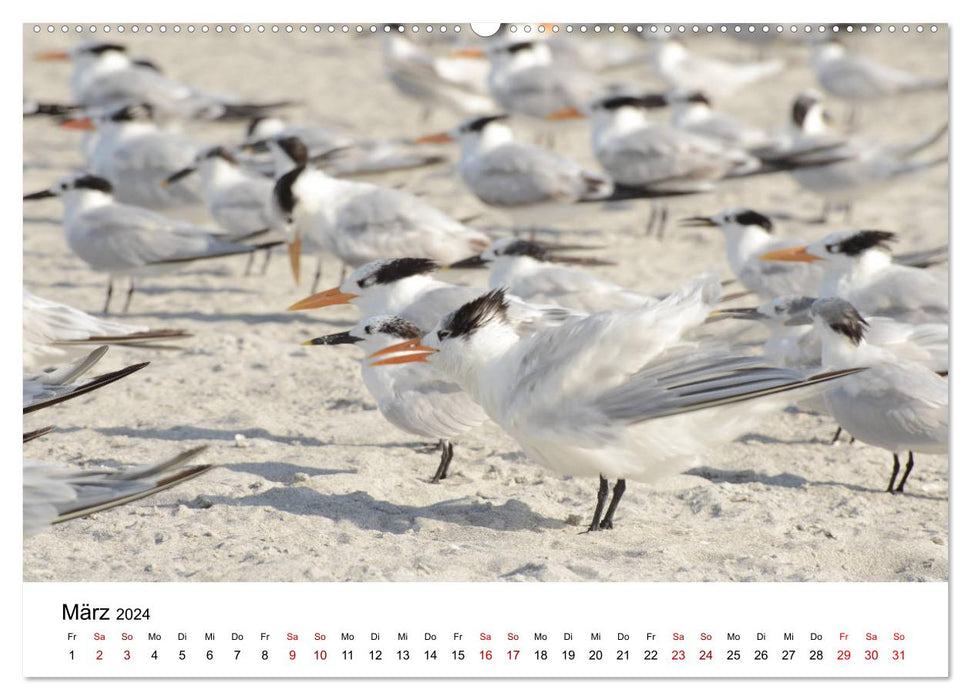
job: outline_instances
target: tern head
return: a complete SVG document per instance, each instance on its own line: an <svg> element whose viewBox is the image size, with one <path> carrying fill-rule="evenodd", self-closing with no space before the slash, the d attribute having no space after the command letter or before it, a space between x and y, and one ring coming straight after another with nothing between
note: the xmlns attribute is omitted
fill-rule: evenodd
<svg viewBox="0 0 971 700"><path fill-rule="evenodd" d="M618 123L636 125L647 122L648 115L651 111L664 108L670 104L667 96L663 93L648 93L643 95L620 94L609 95L595 100L589 103L586 108L586 115L592 119L595 128L602 125ZM547 119L577 118L565 110L548 115Z"/></svg>
<svg viewBox="0 0 971 700"><path fill-rule="evenodd" d="M718 227L727 235L734 233L739 233L752 229L756 229L770 235L774 227L772 220L765 215L754 210L742 207L733 207L721 211L711 216L698 216L686 218L680 222L684 225L694 227Z"/></svg>
<svg viewBox="0 0 971 700"><path fill-rule="evenodd" d="M111 183L106 179L90 174L84 173L64 177L48 189L24 195L23 200L35 200L53 197L68 198L96 192L98 197L110 197L113 189Z"/></svg>
<svg viewBox="0 0 971 700"><path fill-rule="evenodd" d="M303 345L331 345L354 344L358 345L369 355L405 341L421 338L422 331L414 324L399 317L388 315L378 315L363 319L355 326L347 331L322 336L304 342Z"/></svg>
<svg viewBox="0 0 971 700"><path fill-rule="evenodd" d="M711 101L703 92L696 90L689 90L681 88L675 88L664 94L667 104L674 106L684 105L689 106L697 106L712 107Z"/></svg>
<svg viewBox="0 0 971 700"><path fill-rule="evenodd" d="M121 128L131 124L154 124L155 111L149 103L131 103L109 112L92 116L65 119L58 124L63 129L91 131L107 127Z"/></svg>
<svg viewBox="0 0 971 700"><path fill-rule="evenodd" d="M281 136L270 139L268 142L271 150L288 158L291 163L296 166L306 166L308 162L308 149L304 142L299 138L295 136Z"/></svg>
<svg viewBox="0 0 971 700"><path fill-rule="evenodd" d="M831 126L836 123L832 115L825 107L823 95L815 90L806 90L799 94L794 101L791 110L791 126L796 130L805 134L818 134L827 132Z"/></svg>
<svg viewBox="0 0 971 700"><path fill-rule="evenodd" d="M494 144L511 141L513 137L512 129L508 126L509 114L496 114L466 119L448 131L429 134L416 139L415 144L444 143L459 142L463 147L488 142Z"/></svg>
<svg viewBox="0 0 971 700"><path fill-rule="evenodd" d="M120 44L90 40L79 43L67 51L50 51L39 54L37 58L43 61L63 61L70 60L79 64L92 63L102 60L109 60L113 56L125 56L127 48Z"/></svg>
<svg viewBox="0 0 971 700"><path fill-rule="evenodd" d="M845 339L855 346L859 346L864 339L868 324L855 307L845 300L833 297L817 299L812 305L809 314L813 320L815 326L823 333L831 332Z"/></svg>
<svg viewBox="0 0 971 700"><path fill-rule="evenodd" d="M374 261L364 264L353 271L341 285L310 296L290 306L288 310L305 310L350 303L357 299L361 299L355 305L373 305L381 308L398 307L407 303L409 295L417 288L423 287L428 274L439 269L439 265L432 260L425 258L399 258Z"/></svg>
<svg viewBox="0 0 971 700"><path fill-rule="evenodd" d="M823 261L827 264L835 267L852 268L859 264L862 259L888 264L891 260L889 244L897 239L896 235L889 232L873 230L839 231L806 246L771 251L762 255L760 259L794 262L808 262Z"/></svg>
<svg viewBox="0 0 971 700"><path fill-rule="evenodd" d="M519 340L518 336L508 320L509 304L502 289L489 292L468 302L442 318L433 330L419 340L406 341L375 354L411 353L397 357L396 363L431 361L437 367L466 387L481 364L504 353Z"/></svg>
<svg viewBox="0 0 971 700"><path fill-rule="evenodd" d="M286 124L283 119L278 117L264 116L256 116L247 124L246 133L246 141L249 143L261 143L261 145L265 145L264 141L270 139L284 131Z"/></svg>
<svg viewBox="0 0 971 700"><path fill-rule="evenodd" d="M521 40L510 42L500 42L493 45L488 50L489 56L495 65L502 66L514 66L518 69L539 65L550 65L553 61L552 51L546 41L538 40Z"/></svg>

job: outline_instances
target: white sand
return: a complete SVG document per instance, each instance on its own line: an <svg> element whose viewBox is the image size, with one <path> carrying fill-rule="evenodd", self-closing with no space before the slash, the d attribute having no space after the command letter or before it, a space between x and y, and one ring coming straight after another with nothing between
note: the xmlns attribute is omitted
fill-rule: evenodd
<svg viewBox="0 0 971 700"><path fill-rule="evenodd" d="M835 581L943 580L948 574L948 458L920 455L904 496L887 495L890 453L860 444L831 446L832 420L795 412L780 413L754 434L716 452L703 467L653 485L630 483L611 532L579 536L593 509L596 480L563 478L531 463L499 429L490 426L457 442L451 476L439 485L428 484L438 456L416 453L417 440L385 424L359 379L359 350L300 347L303 339L346 328L357 318L351 307L295 314L283 310L308 290L294 286L283 256L277 256L268 276L243 278L241 259L198 266L176 276L147 280L133 300L131 323L188 329L196 335L178 351L162 353L112 349L104 370L151 358L151 367L103 391L25 419L24 430L54 423L58 430L25 446L27 456L90 465L147 462L203 442L212 446L206 457L222 467L175 490L89 518L76 520L25 541L25 580L162 581L420 580ZM413 136L452 125L454 118L440 110L424 125L418 107L400 97L381 76L378 41L337 36L141 35L121 38L173 74L203 88L232 92L248 99L300 98L305 104L290 111L295 119L336 119L374 135ZM608 212L596 207L578 209L570 227L591 230L621 265L605 272L628 284L656 290L670 289L711 266L729 275L718 232L672 228L664 242L644 238L645 205ZM61 206L49 201L25 203L24 280L35 293L94 312L101 309L105 280L70 254L60 229ZM947 168L939 168L855 207L853 226L897 231L904 250L947 243ZM675 201L673 217L711 213L730 204L813 216L821 204L780 175L734 184L718 193ZM76 133L59 131L46 120L25 121L25 191L39 190L81 164ZM778 81L725 102L725 108L766 127L783 123L794 92L813 85L804 46L780 50L793 64ZM904 140L932 130L947 119L947 96L934 93L864 110L864 125L887 139ZM947 36L867 36L858 47L892 64L930 76L947 73ZM446 169L384 177L383 184L405 185L456 216L483 212L482 225L499 220L468 195ZM65 47L65 39L26 32L26 91L33 99L68 99L68 65L30 62L35 52ZM592 165L585 125L558 129L558 148ZM746 57L747 46L716 37L693 44L699 51ZM236 140L242 128L209 125L189 127L199 138ZM787 225L792 234L817 237L842 226ZM616 76L652 85L651 74L644 68ZM325 267L324 286L337 279L338 265Z"/></svg>

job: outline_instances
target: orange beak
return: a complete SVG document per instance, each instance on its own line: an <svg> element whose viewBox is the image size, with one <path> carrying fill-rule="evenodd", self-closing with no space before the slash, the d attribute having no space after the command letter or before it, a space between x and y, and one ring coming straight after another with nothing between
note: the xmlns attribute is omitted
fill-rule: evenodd
<svg viewBox="0 0 971 700"><path fill-rule="evenodd" d="M785 249L771 251L760 256L760 259L765 260L796 262L806 262L810 263L814 261L824 259L807 252L805 247L794 247Z"/></svg>
<svg viewBox="0 0 971 700"><path fill-rule="evenodd" d="M47 51L49 52L44 52L37 55L36 59L40 61L65 61L70 59L70 55L65 52L61 51Z"/></svg>
<svg viewBox="0 0 971 700"><path fill-rule="evenodd" d="M574 107L569 108L553 112L546 115L545 119L548 121L574 120L579 119L585 119L586 115Z"/></svg>
<svg viewBox="0 0 971 700"><path fill-rule="evenodd" d="M299 283L300 279L300 259L301 245L299 232L295 234L293 242L289 243L287 247L290 265L293 277L296 283Z"/></svg>
<svg viewBox="0 0 971 700"><path fill-rule="evenodd" d="M451 52L450 57L455 58L478 59L485 59L485 53L483 50L474 48L466 48Z"/></svg>
<svg viewBox="0 0 971 700"><path fill-rule="evenodd" d="M74 118L63 121L59 123L60 128L72 130L94 131L96 128L93 122L90 118L84 117L86 118Z"/></svg>
<svg viewBox="0 0 971 700"><path fill-rule="evenodd" d="M367 359L388 355L394 355L369 364L373 366L402 364L414 362L427 362L427 358L439 350L420 345L421 338L414 338L377 351L369 355ZM401 355L396 353L408 353Z"/></svg>
<svg viewBox="0 0 971 700"><path fill-rule="evenodd" d="M342 293L338 286L310 296L290 306L287 311L306 310L320 308L328 306L346 304L358 296L358 295L347 293Z"/></svg>
<svg viewBox="0 0 971 700"><path fill-rule="evenodd" d="M454 140L447 132L439 132L437 133L429 134L421 137L415 140L415 144L440 144L453 142Z"/></svg>

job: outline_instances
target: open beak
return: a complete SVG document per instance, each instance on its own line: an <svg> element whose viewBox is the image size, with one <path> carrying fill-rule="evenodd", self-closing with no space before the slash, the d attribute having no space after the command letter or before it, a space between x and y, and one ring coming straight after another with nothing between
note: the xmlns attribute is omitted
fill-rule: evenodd
<svg viewBox="0 0 971 700"><path fill-rule="evenodd" d="M442 270L468 268L473 269L487 267L487 262L479 255L475 255L444 266L439 267Z"/></svg>
<svg viewBox="0 0 971 700"><path fill-rule="evenodd" d="M551 121L586 119L586 115L582 112L574 107L569 108L552 112L546 115L545 120Z"/></svg>
<svg viewBox="0 0 971 700"><path fill-rule="evenodd" d="M369 360L377 357L390 356L370 363L371 367L375 366L401 364L415 362L427 362L427 358L439 350L420 345L421 338L413 338L398 344L392 345L377 351L368 356ZM407 353L402 355L396 353Z"/></svg>
<svg viewBox="0 0 971 700"><path fill-rule="evenodd" d="M24 201L31 200L36 200L48 198L57 196L56 193L48 189L24 195L23 198Z"/></svg>
<svg viewBox="0 0 971 700"><path fill-rule="evenodd" d="M186 177L196 171L196 166L190 166L174 173L161 182L161 186L164 188Z"/></svg>
<svg viewBox="0 0 971 700"><path fill-rule="evenodd" d="M455 58L478 59L484 59L486 56L483 50L475 48L464 48L466 49L461 49L451 52L450 57Z"/></svg>
<svg viewBox="0 0 971 700"><path fill-rule="evenodd" d="M287 248L291 271L295 282L299 284L300 278L300 262L301 244L299 231L297 232L292 242L288 243Z"/></svg>
<svg viewBox="0 0 971 700"><path fill-rule="evenodd" d="M771 251L760 256L760 259L765 260L796 262L811 262L824 259L820 257L807 252L806 247L793 247Z"/></svg>
<svg viewBox="0 0 971 700"><path fill-rule="evenodd" d="M342 293L338 286L310 296L292 305L287 309L290 311L315 309L328 306L346 304L358 296L354 294Z"/></svg>
<svg viewBox="0 0 971 700"><path fill-rule="evenodd" d="M354 344L363 340L363 339L352 335L349 331L332 334L322 336L305 341L301 345L309 346L312 345L329 345Z"/></svg>
<svg viewBox="0 0 971 700"><path fill-rule="evenodd" d="M454 139L446 132L438 132L423 136L415 140L414 144L441 144L454 142Z"/></svg>
<svg viewBox="0 0 971 700"><path fill-rule="evenodd" d="M684 226L691 227L714 227L719 226L711 217L697 216L680 219L679 223Z"/></svg>
<svg viewBox="0 0 971 700"><path fill-rule="evenodd" d="M67 119L59 123L60 128L71 130L94 131L96 128L92 120L87 117L82 118L77 118Z"/></svg>
<svg viewBox="0 0 971 700"><path fill-rule="evenodd" d="M61 51L49 51L41 53L36 56L36 59L40 61L63 61L70 60L70 57L68 53Z"/></svg>

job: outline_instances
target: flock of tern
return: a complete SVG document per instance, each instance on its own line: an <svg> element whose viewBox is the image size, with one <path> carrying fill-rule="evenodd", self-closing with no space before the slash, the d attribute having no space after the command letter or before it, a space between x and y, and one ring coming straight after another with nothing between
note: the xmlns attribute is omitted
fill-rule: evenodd
<svg viewBox="0 0 971 700"><path fill-rule="evenodd" d="M425 112L448 111L451 129L421 135L359 135L341 125L288 123L280 116L291 100L252 102L194 89L117 42L92 39L38 58L71 61L70 104L24 102L24 113L80 133L78 169L23 200L61 199L65 242L74 255L108 279L103 315L108 315L116 283L127 282L126 312L138 278L216 257L250 255L284 246L297 283L304 256L317 260L311 295L290 307L298 311L351 303L361 314L355 327L306 341L310 346L359 345L363 386L388 422L407 433L439 442L441 454L432 482L447 478L455 443L490 419L512 437L532 460L559 474L600 479L589 531L614 528L627 480L647 482L684 470L787 406L826 413L855 439L892 453L891 493L902 492L919 454L948 451L948 296L945 248L894 255L898 234L849 224L817 240L782 238L777 215L740 205L669 222L669 209L692 210L692 196L753 178L789 177L826 207L851 213L851 204L948 162L946 156L920 157L944 138L946 123L905 143L886 143L838 126L826 106L830 99L857 105L883 98L906 110L910 93L947 89L947 78L909 74L875 61L826 37L813 41L807 58L819 85L792 96L786 128L772 132L714 108L714 101L752 89L767 89L788 63L777 58L732 61L700 56L678 38L624 46L547 34L509 34L447 48L413 41L399 24L380 31L385 75L397 90ZM155 351L189 336L183 331L132 326L37 297L24 289L24 413L102 388L146 367L147 362L82 380L113 343ZM590 240L574 246L546 235L580 207L595 207L607 226L612 204L651 202L650 230L661 235L675 224L720 230L732 280L708 273L672 289L626 288L596 270L611 264ZM205 473L209 466L186 466L201 451L196 448L148 467L96 470L24 461L25 532L152 494ZM500 236L428 203L421 194L369 181L373 173L444 166L485 207L512 225ZM553 125L568 119L589 120L593 169L557 149ZM201 142L186 134L196 122L246 122L235 142ZM447 283L438 271L489 268L487 287ZM337 287L317 292L324 257L339 259L345 270ZM205 208L214 223L200 226L164 211L186 206ZM662 91L610 78L617 66L664 84ZM86 344L98 349L72 362L70 352ZM47 434L44 428L24 433L25 442Z"/></svg>

